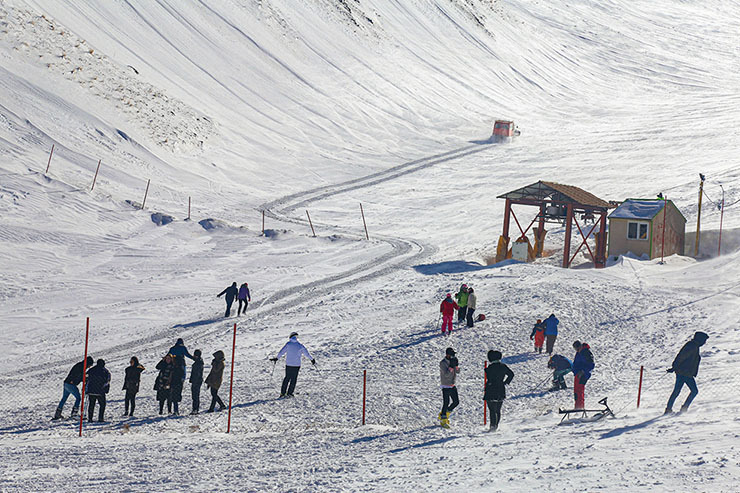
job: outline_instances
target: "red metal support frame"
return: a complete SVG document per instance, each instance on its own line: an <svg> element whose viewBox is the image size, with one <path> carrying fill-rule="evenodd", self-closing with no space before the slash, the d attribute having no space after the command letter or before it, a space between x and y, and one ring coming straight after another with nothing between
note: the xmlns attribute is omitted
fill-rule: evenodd
<svg viewBox="0 0 740 493"><path fill-rule="evenodd" d="M564 254L563 257L563 267L568 268L570 264L569 259L570 255L571 239L572 230L573 212L573 204L569 203L567 206L566 227L565 236Z"/></svg>
<svg viewBox="0 0 740 493"><path fill-rule="evenodd" d="M597 268L602 268L606 266L607 246L607 235L606 226L607 212L602 210L599 221L600 227L598 234L599 239L597 243L597 248L595 266Z"/></svg>
<svg viewBox="0 0 740 493"><path fill-rule="evenodd" d="M576 225L579 232L583 240L579 245L576 251L570 259L569 264L573 261L575 257L583 246L585 244L595 265L596 263L596 259L587 242L588 238L591 236L596 226L596 222L592 227L588 234L589 235L584 236L581 228L578 222L576 217L574 217L573 220Z"/></svg>

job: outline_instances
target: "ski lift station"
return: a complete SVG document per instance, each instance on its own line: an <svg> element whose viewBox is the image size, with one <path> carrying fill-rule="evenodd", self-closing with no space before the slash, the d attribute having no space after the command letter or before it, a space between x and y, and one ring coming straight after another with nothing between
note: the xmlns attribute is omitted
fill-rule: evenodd
<svg viewBox="0 0 740 493"><path fill-rule="evenodd" d="M646 256L651 259L676 254L684 255L685 233L686 219L672 201L661 199L627 199L609 215L608 256L617 256L630 252L638 256Z"/></svg>

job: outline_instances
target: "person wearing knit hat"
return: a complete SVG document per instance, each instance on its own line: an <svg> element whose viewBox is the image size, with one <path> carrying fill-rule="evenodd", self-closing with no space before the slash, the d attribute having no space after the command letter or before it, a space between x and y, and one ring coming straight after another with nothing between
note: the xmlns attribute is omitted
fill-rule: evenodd
<svg viewBox="0 0 740 493"><path fill-rule="evenodd" d="M451 412L458 406L459 402L458 392L455 385L456 381L456 377L459 373L459 363L453 348L449 347L445 351L445 356L440 363L440 388L442 389L443 401L442 409L439 415L440 425L445 428L449 428L449 417Z"/></svg>
<svg viewBox="0 0 740 493"><path fill-rule="evenodd" d="M676 374L676 379L673 391L666 406L665 413L668 414L672 412L672 407L684 384L689 388L690 393L681 408L681 412L687 411L691 403L698 393L698 389L695 380L698 373L698 369L701 359L699 348L706 343L709 336L703 332L696 332L691 340L684 345L675 358L671 366L667 372Z"/></svg>
<svg viewBox="0 0 740 493"><path fill-rule="evenodd" d="M510 370L508 366L502 363L502 354L500 351L490 350L487 355L489 364L485 371L486 375L486 385L483 399L486 403L489 410L490 422L490 426L488 431L497 431L500 422L502 405L506 395L505 386L511 383L514 377L514 373Z"/></svg>

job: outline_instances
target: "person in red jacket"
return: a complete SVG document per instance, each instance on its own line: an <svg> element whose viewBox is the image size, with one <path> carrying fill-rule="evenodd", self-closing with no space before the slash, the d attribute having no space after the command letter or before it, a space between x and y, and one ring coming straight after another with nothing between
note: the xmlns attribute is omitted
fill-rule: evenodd
<svg viewBox="0 0 740 493"><path fill-rule="evenodd" d="M440 312L442 315L442 333L444 334L447 330L450 334L452 331L453 318L456 310L460 309L458 305L452 298L451 293L447 293L446 298L442 302L440 306Z"/></svg>

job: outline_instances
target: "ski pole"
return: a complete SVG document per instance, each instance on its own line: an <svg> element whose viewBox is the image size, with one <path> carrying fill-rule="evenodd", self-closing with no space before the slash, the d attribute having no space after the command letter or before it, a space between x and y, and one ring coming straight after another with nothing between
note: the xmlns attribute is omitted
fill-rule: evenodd
<svg viewBox="0 0 740 493"><path fill-rule="evenodd" d="M436 324L435 330L439 330L439 325L441 317L441 312L438 316L438 318Z"/></svg>
<svg viewBox="0 0 740 493"><path fill-rule="evenodd" d="M533 391L539 389L547 380L551 378L551 377L549 374L544 380L540 381L537 385L532 388Z"/></svg>
<svg viewBox="0 0 740 493"><path fill-rule="evenodd" d="M271 381L273 381L274 373L276 366L277 360L274 360L273 363L273 368L271 374Z"/></svg>

